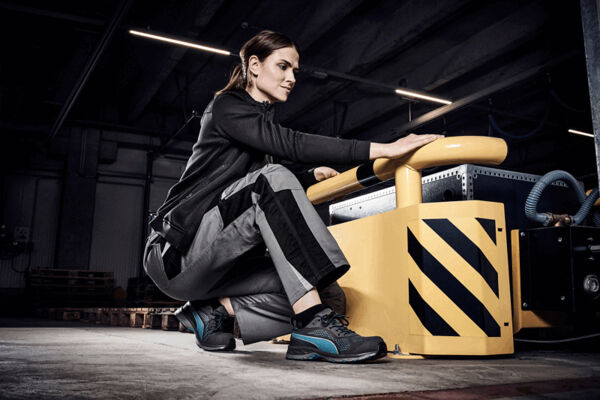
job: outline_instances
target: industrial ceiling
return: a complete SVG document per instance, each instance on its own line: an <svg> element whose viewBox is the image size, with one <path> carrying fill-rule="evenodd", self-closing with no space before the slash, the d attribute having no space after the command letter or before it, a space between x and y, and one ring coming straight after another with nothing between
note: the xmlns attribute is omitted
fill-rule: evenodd
<svg viewBox="0 0 600 400"><path fill-rule="evenodd" d="M3 47L0 101L3 159L28 159L58 146L67 126L91 127L123 133L115 136L118 146L136 146L150 150L168 143L164 151L182 155L189 154L200 120L192 117L194 111L201 113L214 94L225 85L237 59L131 36L129 29L147 30L236 51L259 30L271 29L289 35L299 45L300 63L318 70L298 73L296 87L287 103L278 105L278 119L283 125L311 133L386 142L410 132L442 132L449 136L473 134L503 137L511 149L503 168L540 174L561 167L588 181L596 180L593 139L567 133L568 128L592 132L580 8L577 1L388 0L280 1L271 0L139 1L0 2ZM420 90L454 101L449 106L407 99L386 88L341 78L336 72L390 86ZM149 140L131 142L132 134Z"/></svg>

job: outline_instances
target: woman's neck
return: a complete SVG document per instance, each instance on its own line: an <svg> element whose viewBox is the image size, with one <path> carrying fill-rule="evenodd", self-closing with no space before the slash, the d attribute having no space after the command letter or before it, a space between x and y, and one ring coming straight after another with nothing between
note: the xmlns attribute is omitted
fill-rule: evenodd
<svg viewBox="0 0 600 400"><path fill-rule="evenodd" d="M253 86L245 88L246 91L255 101L260 102L267 102L271 104L274 102L264 93L260 91L253 85Z"/></svg>

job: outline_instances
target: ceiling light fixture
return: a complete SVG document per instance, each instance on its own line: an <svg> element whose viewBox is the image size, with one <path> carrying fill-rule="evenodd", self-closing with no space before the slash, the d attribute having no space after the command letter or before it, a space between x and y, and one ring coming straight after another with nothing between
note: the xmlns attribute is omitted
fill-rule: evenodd
<svg viewBox="0 0 600 400"><path fill-rule="evenodd" d="M393 86L351 75L339 72L327 70L306 65L301 65L301 71L306 72L313 76L323 79L330 77L369 85L387 89L393 89L398 94L406 97L428 101L447 105L452 104L452 101L428 95L428 94L412 90L403 89L399 89ZM211 52L228 56L239 57L238 55L226 50L198 44L185 40L183 40L154 32L133 30L129 30L130 34L142 37L165 42L177 45L193 48L199 50Z"/></svg>
<svg viewBox="0 0 600 400"><path fill-rule="evenodd" d="M591 137L594 138L594 136L593 134L580 131L572 129L568 129L568 132L571 133L583 136Z"/></svg>
<svg viewBox="0 0 600 400"><path fill-rule="evenodd" d="M231 56L231 52L224 50L202 45L165 36L148 33L135 30L129 30L130 34L147 38L161 41L182 46L187 47L193 48L199 50L215 53L228 56Z"/></svg>
<svg viewBox="0 0 600 400"><path fill-rule="evenodd" d="M447 105L452 104L452 101L447 100L430 96L417 93L410 91L400 89L396 89L395 92L400 95L402 95L408 97L414 97L414 98L426 100L443 104Z"/></svg>

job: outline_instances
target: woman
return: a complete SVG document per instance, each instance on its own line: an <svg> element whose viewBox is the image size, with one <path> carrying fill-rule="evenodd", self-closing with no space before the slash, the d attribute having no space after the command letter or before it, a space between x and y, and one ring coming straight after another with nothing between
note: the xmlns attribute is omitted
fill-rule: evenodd
<svg viewBox="0 0 600 400"><path fill-rule="evenodd" d="M440 137L436 135L410 135L390 144L332 138L298 132L273 123L273 103L286 101L294 86L299 57L296 47L289 38L271 31L263 31L245 43L240 52L241 64L237 66L227 86L216 94L203 114L199 136L180 181L172 187L151 225L153 231L148 240L144 257L146 271L160 289L171 297L188 301L175 315L195 333L198 346L206 350L232 350L236 346L231 330L232 316L236 316L244 344L272 338L291 331L292 335L286 358L299 360L320 359L335 362L356 362L378 358L386 355L386 345L380 337L361 337L347 328L347 320L322 303L317 290L334 282L349 269L348 262L305 195L305 186L338 174L329 167L321 167L295 175L279 164L265 164L266 155L304 163L326 163L339 164L360 163L380 157L400 157Z"/></svg>

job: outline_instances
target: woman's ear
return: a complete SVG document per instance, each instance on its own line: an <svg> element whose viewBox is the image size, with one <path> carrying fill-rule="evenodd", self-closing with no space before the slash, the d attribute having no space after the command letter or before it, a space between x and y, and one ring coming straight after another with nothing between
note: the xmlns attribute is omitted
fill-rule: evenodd
<svg viewBox="0 0 600 400"><path fill-rule="evenodd" d="M262 65L259 59L256 55L253 55L249 57L248 64L248 71L251 76L254 77L258 76L259 73L262 66Z"/></svg>

